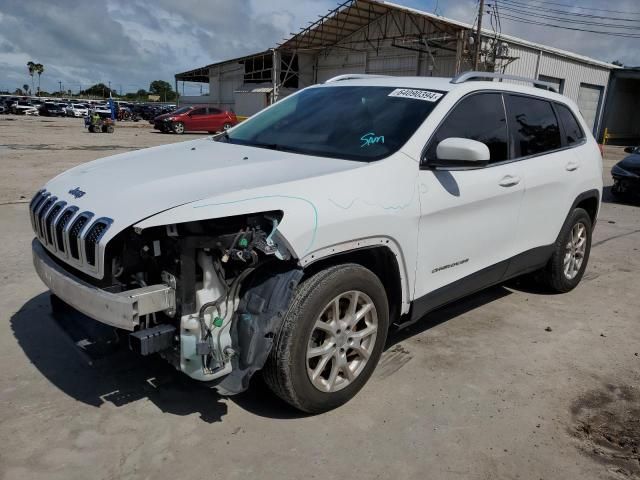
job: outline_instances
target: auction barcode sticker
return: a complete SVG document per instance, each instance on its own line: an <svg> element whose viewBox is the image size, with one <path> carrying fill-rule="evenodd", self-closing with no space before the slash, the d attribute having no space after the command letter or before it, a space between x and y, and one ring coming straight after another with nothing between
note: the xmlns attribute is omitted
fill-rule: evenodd
<svg viewBox="0 0 640 480"><path fill-rule="evenodd" d="M435 102L441 98L444 94L425 90L412 89L400 88L391 92L388 96L393 97L408 98L426 101L431 102Z"/></svg>

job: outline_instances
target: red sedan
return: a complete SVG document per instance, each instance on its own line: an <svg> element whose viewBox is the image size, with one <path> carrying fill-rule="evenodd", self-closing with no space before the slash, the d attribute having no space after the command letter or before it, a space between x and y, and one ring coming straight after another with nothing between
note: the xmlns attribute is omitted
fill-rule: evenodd
<svg viewBox="0 0 640 480"><path fill-rule="evenodd" d="M182 134L186 131L205 131L212 133L228 129L237 123L237 119L235 113L228 111L224 111L217 108L201 105L198 105L188 108L179 109L173 113L164 115L161 121L164 128L159 128L164 131L172 131L178 134Z"/></svg>

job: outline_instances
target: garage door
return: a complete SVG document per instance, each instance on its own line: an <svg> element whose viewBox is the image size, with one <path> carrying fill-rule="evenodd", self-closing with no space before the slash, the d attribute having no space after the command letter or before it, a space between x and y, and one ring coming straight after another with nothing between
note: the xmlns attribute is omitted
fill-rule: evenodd
<svg viewBox="0 0 640 480"><path fill-rule="evenodd" d="M603 87L581 83L579 88L578 101L577 103L580 111L588 125L590 126L593 131L597 119Z"/></svg>

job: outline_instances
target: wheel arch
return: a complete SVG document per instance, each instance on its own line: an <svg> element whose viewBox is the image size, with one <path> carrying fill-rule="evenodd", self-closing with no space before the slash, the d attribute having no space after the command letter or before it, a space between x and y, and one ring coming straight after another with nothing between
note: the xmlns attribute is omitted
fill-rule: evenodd
<svg viewBox="0 0 640 480"><path fill-rule="evenodd" d="M408 312L410 307L409 284L404 258L400 249L393 239L386 237L376 237L352 241L332 246L312 253L302 258L300 262L304 272L303 280L322 270L336 265L348 263L356 263L372 271L379 278L385 289L389 303L390 323L392 323L402 315Z"/></svg>
<svg viewBox="0 0 640 480"><path fill-rule="evenodd" d="M569 213L568 211L567 218L571 213L571 212L577 208L582 208L587 212L591 220L593 226L595 226L600 206L600 192L596 189L592 189L579 194L574 201Z"/></svg>

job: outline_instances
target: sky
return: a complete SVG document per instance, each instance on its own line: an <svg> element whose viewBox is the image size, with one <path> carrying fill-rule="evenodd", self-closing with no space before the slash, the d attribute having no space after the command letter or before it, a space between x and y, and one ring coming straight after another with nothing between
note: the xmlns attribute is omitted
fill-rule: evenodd
<svg viewBox="0 0 640 480"><path fill-rule="evenodd" d="M45 71L41 78L42 90L57 91L60 84L74 92L95 83L102 82L123 93L146 89L152 80L163 79L173 84L173 74L211 63L260 51L271 47L339 4L336 0L24 0L0 0L0 90L13 90L30 81L26 64L30 60L44 65ZM562 30L502 20L502 32L607 61L619 60L628 65L640 65L640 38L622 38ZM472 24L476 14L476 0L395 0L396 3L431 12ZM640 0L611 0L607 2L583 0L578 5L627 12L639 12L636 16L613 13L579 10L574 11L593 15L625 17L633 32L640 33ZM197 94L200 87L193 84L187 87L186 94ZM540 0L517 0L541 7ZM552 0L557 3L572 4L572 0Z"/></svg>

